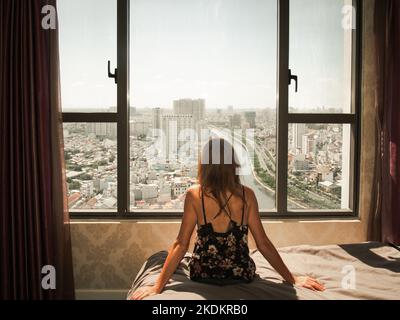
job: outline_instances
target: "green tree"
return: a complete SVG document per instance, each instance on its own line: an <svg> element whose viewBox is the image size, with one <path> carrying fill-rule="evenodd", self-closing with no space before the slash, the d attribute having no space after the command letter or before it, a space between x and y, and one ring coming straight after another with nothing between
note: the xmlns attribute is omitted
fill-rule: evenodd
<svg viewBox="0 0 400 320"><path fill-rule="evenodd" d="M70 182L69 185L69 189L72 190L79 190L81 186L81 183L78 181L74 180Z"/></svg>

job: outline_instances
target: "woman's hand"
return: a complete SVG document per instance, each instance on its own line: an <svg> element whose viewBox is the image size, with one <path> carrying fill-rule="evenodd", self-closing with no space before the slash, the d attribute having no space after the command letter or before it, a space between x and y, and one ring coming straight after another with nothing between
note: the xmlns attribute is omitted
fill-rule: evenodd
<svg viewBox="0 0 400 320"><path fill-rule="evenodd" d="M162 293L154 286L150 286L148 287L144 287L140 289L135 291L130 299L131 300L142 300L147 297L159 294Z"/></svg>
<svg viewBox="0 0 400 320"><path fill-rule="evenodd" d="M300 277L295 277L295 286L302 287L315 291L324 291L325 289L325 287L317 280L307 276L298 276Z"/></svg>

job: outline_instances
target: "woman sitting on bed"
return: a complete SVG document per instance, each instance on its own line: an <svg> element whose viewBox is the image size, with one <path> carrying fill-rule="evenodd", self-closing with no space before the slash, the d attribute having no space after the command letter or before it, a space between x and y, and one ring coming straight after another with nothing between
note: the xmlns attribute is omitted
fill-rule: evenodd
<svg viewBox="0 0 400 320"><path fill-rule="evenodd" d="M183 218L178 236L169 253L157 282L154 286L140 289L133 294L132 299L139 300L149 296L161 293L187 252L192 234L197 224L197 239L192 257L189 266L191 280L210 284L225 285L251 282L255 276L255 264L249 255L248 238L248 231L250 230L256 242L258 249L286 282L298 286L320 291L324 290L324 286L316 280L309 277L295 277L287 268L276 249L267 236L262 225L259 214L258 203L254 193L251 189L242 185L238 173L238 166L232 145L221 139L215 139L209 141L204 148L198 174L200 186L190 189L187 193L185 201Z"/></svg>

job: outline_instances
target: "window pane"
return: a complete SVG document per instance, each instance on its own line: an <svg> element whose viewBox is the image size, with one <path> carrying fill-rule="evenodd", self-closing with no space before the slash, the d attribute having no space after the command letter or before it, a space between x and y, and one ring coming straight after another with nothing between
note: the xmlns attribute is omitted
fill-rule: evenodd
<svg viewBox="0 0 400 320"><path fill-rule="evenodd" d="M117 0L61 0L57 1L59 21L60 53L61 83L62 103L64 112L116 112L116 98L117 88L113 79L108 79L107 68L107 60L111 61L112 70L116 69L117 37Z"/></svg>
<svg viewBox="0 0 400 320"><path fill-rule="evenodd" d="M348 0L290 0L290 66L292 73L299 76L299 88L296 94L293 81L289 91L289 103L290 111L294 113L351 113L351 84L352 74L351 70L352 58L352 26L355 19L355 13L351 6L352 1Z"/></svg>
<svg viewBox="0 0 400 320"><path fill-rule="evenodd" d="M350 142L351 126L347 125L331 124L327 125L323 124L291 124L289 131L289 156L288 207L291 209L313 209L317 210L340 209L349 209L350 183Z"/></svg>
<svg viewBox="0 0 400 320"><path fill-rule="evenodd" d="M275 164L276 136L277 0L199 1L175 0L132 0L131 5L131 101L133 114L131 120L131 191L131 206L133 210L182 210L186 189L197 182L198 152L209 136L220 136L232 141L243 165L241 176L242 182L255 190L262 210L273 209L275 205Z"/></svg>
<svg viewBox="0 0 400 320"><path fill-rule="evenodd" d="M67 173L68 193L68 203L70 210L99 210L104 211L117 209L117 129L116 124L110 123L68 123L64 125L64 148Z"/></svg>

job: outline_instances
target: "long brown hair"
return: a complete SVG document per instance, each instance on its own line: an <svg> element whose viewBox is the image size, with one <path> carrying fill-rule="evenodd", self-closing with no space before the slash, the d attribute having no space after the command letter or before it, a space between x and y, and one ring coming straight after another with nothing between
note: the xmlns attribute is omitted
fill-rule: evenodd
<svg viewBox="0 0 400 320"><path fill-rule="evenodd" d="M204 147L200 157L198 173L198 178L202 192L209 194L216 200L221 208L223 207L227 200L227 191L239 197L245 202L241 188L240 178L237 171L240 166L237 161L235 150L231 144L222 138L215 138L209 140Z"/></svg>

